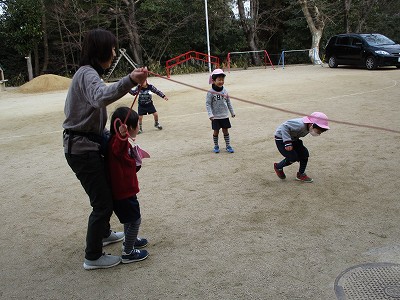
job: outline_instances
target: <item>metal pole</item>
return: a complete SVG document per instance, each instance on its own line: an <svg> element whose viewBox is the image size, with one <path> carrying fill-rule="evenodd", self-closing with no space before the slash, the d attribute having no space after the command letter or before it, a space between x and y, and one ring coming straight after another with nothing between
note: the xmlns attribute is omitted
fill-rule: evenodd
<svg viewBox="0 0 400 300"><path fill-rule="evenodd" d="M209 35L208 18L207 0L205 0L205 9L206 27L207 40L208 58L208 63L209 71L211 74L211 69L210 52L210 46Z"/></svg>

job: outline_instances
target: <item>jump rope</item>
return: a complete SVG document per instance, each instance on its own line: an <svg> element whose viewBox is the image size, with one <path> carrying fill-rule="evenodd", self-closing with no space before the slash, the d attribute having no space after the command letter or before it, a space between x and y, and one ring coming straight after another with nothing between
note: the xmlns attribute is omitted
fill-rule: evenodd
<svg viewBox="0 0 400 300"><path fill-rule="evenodd" d="M132 137L130 136L128 131L127 130L126 135L124 138L122 135L119 131L118 127L118 124L125 125L126 127L126 123L129 117L132 110L133 106L134 105L142 87L140 86L142 85L138 85L138 89L130 108L125 118L123 124L122 121L121 122L120 118L116 118L113 125L114 125L114 128L116 135L120 140L125 141Z"/></svg>
<svg viewBox="0 0 400 300"><path fill-rule="evenodd" d="M236 97L230 95L229 98L234 99L238 101L262 107L269 109L283 112L300 116L303 115L308 115L302 113L277 107L256 102ZM400 133L400 130L398 130L376 126L361 124L337 120L329 119L329 122L351 126L353 126L372 129L396 133ZM147 70L147 73L160 78L182 85L198 90L206 92L209 92L209 90L205 89L189 84L175 80ZM139 84L137 93L133 101L129 111L123 123L122 123L120 119L116 119L114 123L114 127L117 134L119 132L116 127L118 123L126 125L126 122L129 116L133 106L140 92L141 87ZM126 140L130 137L128 132L126 136L127 137L123 137L118 134L116 135L122 140ZM219 94L222 96L226 97L228 96L215 92L215 94ZM315 119L319 118L313 117Z"/></svg>

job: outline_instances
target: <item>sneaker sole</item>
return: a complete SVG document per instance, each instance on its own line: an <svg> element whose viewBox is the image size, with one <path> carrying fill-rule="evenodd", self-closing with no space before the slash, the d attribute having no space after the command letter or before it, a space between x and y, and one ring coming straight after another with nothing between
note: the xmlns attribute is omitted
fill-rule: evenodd
<svg viewBox="0 0 400 300"><path fill-rule="evenodd" d="M87 265L85 262L83 265L84 269L87 270L101 269L105 269L110 268L116 266L122 262L120 261L116 263L111 265L101 266Z"/></svg>
<svg viewBox="0 0 400 300"><path fill-rule="evenodd" d="M298 181L300 181L306 183L311 183L314 181L312 179L308 181L303 180L298 178L295 179Z"/></svg>
<svg viewBox="0 0 400 300"><path fill-rule="evenodd" d="M121 263L122 262L124 264L126 264L136 262L142 261L146 259L146 257L147 259L149 255L148 253L145 257L138 259L132 260L126 259L122 259Z"/></svg>

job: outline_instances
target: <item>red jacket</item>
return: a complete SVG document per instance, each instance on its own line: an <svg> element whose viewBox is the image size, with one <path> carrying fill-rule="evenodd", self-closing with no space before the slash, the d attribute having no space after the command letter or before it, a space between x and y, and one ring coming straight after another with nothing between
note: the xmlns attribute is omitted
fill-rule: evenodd
<svg viewBox="0 0 400 300"><path fill-rule="evenodd" d="M107 159L113 198L116 200L120 200L128 198L139 193L139 185L136 170L136 162L132 154L134 149L128 141L121 141L115 134L109 142L108 155Z"/></svg>

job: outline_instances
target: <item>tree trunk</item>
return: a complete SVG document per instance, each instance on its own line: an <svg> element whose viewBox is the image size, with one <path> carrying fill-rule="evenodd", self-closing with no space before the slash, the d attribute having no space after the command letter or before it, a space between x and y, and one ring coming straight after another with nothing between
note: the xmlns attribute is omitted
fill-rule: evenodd
<svg viewBox="0 0 400 300"><path fill-rule="evenodd" d="M60 37L61 46L61 50L63 57L64 67L66 76L68 74L68 70L66 54L63 35L61 28L60 21L60 16L57 12L56 17L58 28L59 33Z"/></svg>
<svg viewBox="0 0 400 300"><path fill-rule="evenodd" d="M31 54L29 53L25 58L27 61L28 76L28 80L31 81L33 78L33 71L31 58Z"/></svg>
<svg viewBox="0 0 400 300"><path fill-rule="evenodd" d="M133 57L134 61L138 64L142 64L143 60L142 55L142 49L141 47L139 31L136 19L136 4L139 0L123 0L123 2L127 7L126 13L121 13L120 16L128 35L130 48L132 53L133 53Z"/></svg>
<svg viewBox="0 0 400 300"><path fill-rule="evenodd" d="M310 59L313 64L322 64L319 54L319 45L322 35L325 24L324 19L317 6L309 4L307 0L298 0L299 5L300 4L305 17L309 28L311 33L312 39L311 50L310 48L309 55Z"/></svg>
<svg viewBox="0 0 400 300"><path fill-rule="evenodd" d="M343 0L344 8L344 28L346 33L349 33L351 31L350 28L349 14L351 5L351 0Z"/></svg>
<svg viewBox="0 0 400 300"><path fill-rule="evenodd" d="M242 25L243 30L245 34L248 45L251 51L258 51L257 38L256 34L258 22L258 14L259 4L258 0L250 0L250 5L249 16L247 16L245 11L244 4L243 0L237 0L238 9L240 21ZM256 65L260 65L261 61L259 57L255 52L251 52L252 63Z"/></svg>
<svg viewBox="0 0 400 300"><path fill-rule="evenodd" d="M38 44L35 44L33 49L34 55L34 77L40 76L39 75L39 55Z"/></svg>
<svg viewBox="0 0 400 300"><path fill-rule="evenodd" d="M374 6L380 2L381 2L383 6L386 1L378 0L367 0L365 1L364 1L362 6L361 7L358 23L356 27L356 31L354 32L362 32L367 18L371 12L371 11L374 7Z"/></svg>
<svg viewBox="0 0 400 300"><path fill-rule="evenodd" d="M43 40L44 54L43 61L43 65L41 73L45 73L47 71L49 59L49 49L48 44L47 27L46 12L46 8L44 2L44 0L41 0L42 16L42 24Z"/></svg>

